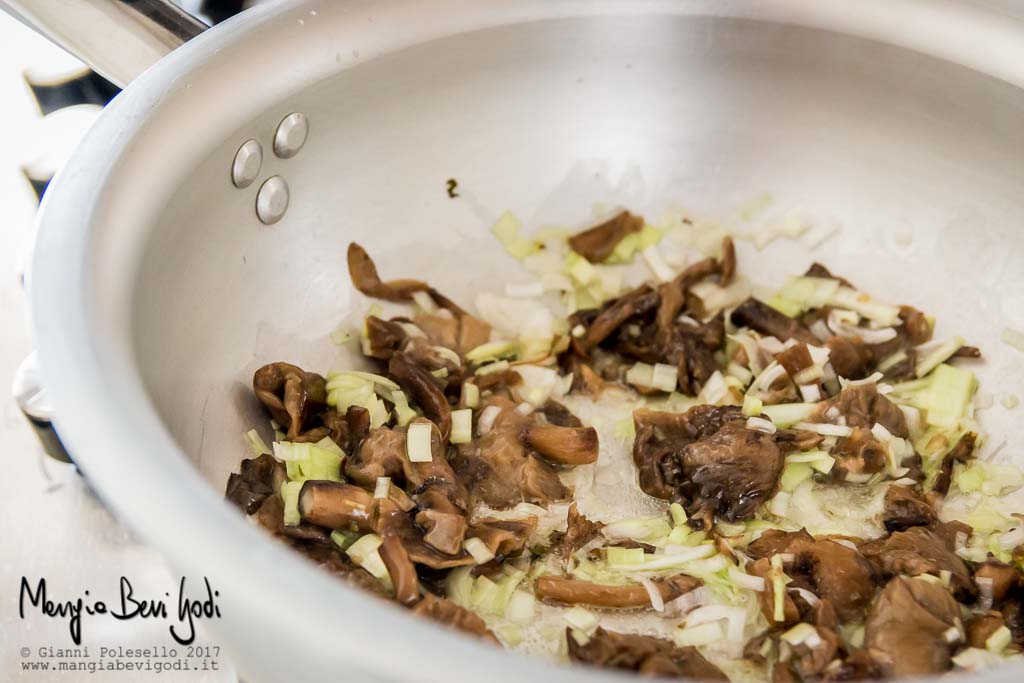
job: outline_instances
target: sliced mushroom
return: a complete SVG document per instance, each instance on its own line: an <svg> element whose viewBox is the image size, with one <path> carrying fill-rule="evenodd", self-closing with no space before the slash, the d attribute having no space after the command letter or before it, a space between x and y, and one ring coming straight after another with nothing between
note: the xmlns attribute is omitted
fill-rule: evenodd
<svg viewBox="0 0 1024 683"><path fill-rule="evenodd" d="M398 352L408 339L408 333L399 323L382 319L373 315L366 317L367 348L369 357L384 360L388 360Z"/></svg>
<svg viewBox="0 0 1024 683"><path fill-rule="evenodd" d="M359 245L353 242L349 244L347 257L350 276L356 288L362 293L368 296L394 301L408 301L413 293L422 291L427 292L429 288L426 282L404 279L385 282L380 279L376 266L365 250Z"/></svg>
<svg viewBox="0 0 1024 683"><path fill-rule="evenodd" d="M372 487L380 477L389 477L393 479L400 479L404 477L405 453L405 437L403 433L387 428L378 428L368 433L359 446L344 462L345 475L354 482L366 487Z"/></svg>
<svg viewBox="0 0 1024 683"><path fill-rule="evenodd" d="M872 384L846 386L838 396L822 403L813 419L818 420L829 420L828 416L835 411L844 418L848 426L865 428L869 430L877 423L882 425L893 435L903 438L909 437L909 431L904 413L899 407L885 396L879 393L876 385Z"/></svg>
<svg viewBox="0 0 1024 683"><path fill-rule="evenodd" d="M898 577L890 581L875 600L867 617L866 624L865 646L879 662L888 676L920 676L940 673L951 668L951 655L957 641L946 639L947 632L955 627L960 616L960 607L944 587L928 581Z"/></svg>
<svg viewBox="0 0 1024 683"><path fill-rule="evenodd" d="M740 304L733 311L731 315L732 322L739 327L748 327L763 334L773 336L781 340L795 339L796 341L814 345L821 344L815 336L798 322L757 299L751 297Z"/></svg>
<svg viewBox="0 0 1024 683"><path fill-rule="evenodd" d="M564 427L582 427L583 425L579 418L574 415L566 406L552 399L548 399L543 405L540 410L540 414L542 414L549 424Z"/></svg>
<svg viewBox="0 0 1024 683"><path fill-rule="evenodd" d="M430 619L445 626L479 637L495 644L499 644L497 639L479 616L468 610L457 605L449 600L426 593L422 598L412 609L413 613Z"/></svg>
<svg viewBox="0 0 1024 683"><path fill-rule="evenodd" d="M426 417L430 419L440 430L443 441L447 441L451 430L451 408L442 390L438 387L432 374L427 370L408 361L399 354L391 358L388 365L388 373L418 404Z"/></svg>
<svg viewBox="0 0 1024 683"><path fill-rule="evenodd" d="M591 324L582 340L584 349L588 350L593 348L609 337L612 333L631 318L635 316L644 314L655 309L659 300L658 294L646 285L644 285L614 300L603 309Z"/></svg>
<svg viewBox="0 0 1024 683"><path fill-rule="evenodd" d="M985 649L988 640L996 631L1005 626L1003 615L999 612L993 611L989 611L984 613L973 616L970 620L965 623L966 640L969 646L981 649Z"/></svg>
<svg viewBox="0 0 1024 683"><path fill-rule="evenodd" d="M374 500L371 494L359 487L354 485L328 481L306 480L300 490L298 500L298 509L303 520L319 526L331 529L347 528L353 526L364 532L373 531L372 508Z"/></svg>
<svg viewBox="0 0 1024 683"><path fill-rule="evenodd" d="M727 681L728 677L717 667L704 658L695 647L679 647L669 640L643 635L616 633L600 627L583 642L577 641L571 629L567 629L566 637L570 660L574 662L615 669L635 671L645 675L680 677L696 680L716 680Z"/></svg>
<svg viewBox="0 0 1024 683"><path fill-rule="evenodd" d="M555 463L563 465L578 465L596 462L598 455L598 436L594 427L564 427L548 424L534 424L529 427L526 433L526 441L542 455Z"/></svg>
<svg viewBox="0 0 1024 683"><path fill-rule="evenodd" d="M938 474L933 485L933 490L942 495L946 495L951 485L954 463L968 463L973 457L977 441L977 433L969 432L962 436L955 446L944 456L940 465Z"/></svg>
<svg viewBox="0 0 1024 683"><path fill-rule="evenodd" d="M594 264L607 260L621 240L631 233L639 232L643 227L644 221L642 217L633 215L626 211L622 211L610 219L594 227L570 237L568 241L570 248Z"/></svg>
<svg viewBox="0 0 1024 683"><path fill-rule="evenodd" d="M562 558L566 559L598 535L605 524L592 521L578 511L577 503L573 502L569 507L567 513L567 528L559 543L558 551Z"/></svg>
<svg viewBox="0 0 1024 683"><path fill-rule="evenodd" d="M929 526L938 521L937 513L928 502L910 487L896 486L890 486L885 495L883 521L886 529L890 532L901 531L914 526Z"/></svg>
<svg viewBox="0 0 1024 683"><path fill-rule="evenodd" d="M443 553L426 543L423 532L415 525L411 516L403 512L389 500L377 500L378 514L375 527L375 532L383 538L390 535L398 538L405 549L409 558L413 563L427 566L433 569L446 569L474 564L474 560L469 554L462 550L454 554Z"/></svg>
<svg viewBox="0 0 1024 683"><path fill-rule="evenodd" d="M994 604L1000 604L1022 584L1022 576L1013 566L990 559L976 568L974 576L976 584L980 584L980 580L990 581L991 595Z"/></svg>
<svg viewBox="0 0 1024 683"><path fill-rule="evenodd" d="M498 559L517 554L525 548L530 537L536 529L538 520L532 515L523 520L508 520L486 519L478 520L473 523L467 535L471 537L479 538Z"/></svg>
<svg viewBox="0 0 1024 683"><path fill-rule="evenodd" d="M419 583L415 567L411 561L400 539L396 536L386 536L379 547L379 554L388 572L395 590L395 597L398 602L407 606L416 603L420 597Z"/></svg>
<svg viewBox="0 0 1024 683"><path fill-rule="evenodd" d="M829 350L829 361L837 376L852 380L861 379L867 377L874 361L871 351L861 342L838 336L832 336L825 341L825 345Z"/></svg>
<svg viewBox="0 0 1024 683"><path fill-rule="evenodd" d="M730 284L734 276L736 268L736 255L734 242L731 237L727 236L722 239L722 257L720 262L721 274L721 283L724 287Z"/></svg>
<svg viewBox="0 0 1024 683"><path fill-rule="evenodd" d="M600 584L564 577L542 576L537 579L535 586L535 593L538 598L546 602L562 604L579 604L610 608L639 608L651 606L651 598L645 587L639 584L627 585L612 585ZM673 600L701 585L701 580L685 575L678 575L652 581L666 603Z"/></svg>
<svg viewBox="0 0 1024 683"><path fill-rule="evenodd" d="M955 552L953 542L935 527L922 527L918 526L892 534L888 537L865 542L859 546L860 551L875 567L880 574L887 577L903 575L913 576L928 574L938 577L945 571L950 572L951 584L959 596L972 597L977 593L967 565Z"/></svg>
<svg viewBox="0 0 1024 683"><path fill-rule="evenodd" d="M312 416L326 407L326 380L318 374L304 371L297 366L281 362L276 362L261 367L254 373L253 382L254 393L275 420L287 430L288 440L295 440L302 434L305 422Z"/></svg>
<svg viewBox="0 0 1024 683"><path fill-rule="evenodd" d="M460 551L468 527L466 520L463 515L429 509L418 512L415 517L416 523L427 530L423 538L424 542L445 554L454 555Z"/></svg>
<svg viewBox="0 0 1024 683"><path fill-rule="evenodd" d="M267 497L275 493L274 482L274 472L281 467L270 454L263 454L257 458L242 460L239 473L232 473L229 477L226 490L226 497L238 506L247 514L252 514L257 511Z"/></svg>

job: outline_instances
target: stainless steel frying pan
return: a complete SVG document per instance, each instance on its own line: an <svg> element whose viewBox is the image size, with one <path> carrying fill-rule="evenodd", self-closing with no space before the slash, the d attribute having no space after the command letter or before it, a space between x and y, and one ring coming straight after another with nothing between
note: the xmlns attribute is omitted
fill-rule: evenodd
<svg viewBox="0 0 1024 683"><path fill-rule="evenodd" d="M595 203L620 203L653 214L673 203L712 217L763 191L838 228L813 254L870 291L914 303L940 317L940 334L964 330L988 355L980 377L992 392L1021 391L1023 356L997 341L1004 325L1024 327L1024 90L1024 29L980 5L927 0L599 1L431 2L300 0L263 5L196 37L157 62L156 58L202 27L157 2L5 0L29 22L65 22L50 34L73 43L105 73L131 85L112 104L47 193L31 280L36 344L61 436L99 492L120 516L190 576L207 575L221 589L223 619L211 623L249 680L589 680L606 674L553 668L452 635L339 585L250 526L220 499L224 479L243 454L239 434L264 420L245 389L254 367L281 358L316 369L354 364L327 339L337 322L366 305L348 284L342 252L350 239L364 243L389 276L423 276L452 296L498 286L516 270L486 234L492 218L509 208L532 226L585 224ZM759 255L741 253L748 270L769 282L812 258L803 244L776 242ZM985 416L992 434L1012 436L1016 413L998 408ZM977 680L1019 680L1018 667L977 676ZM444 183L457 178L462 196L450 200Z"/></svg>

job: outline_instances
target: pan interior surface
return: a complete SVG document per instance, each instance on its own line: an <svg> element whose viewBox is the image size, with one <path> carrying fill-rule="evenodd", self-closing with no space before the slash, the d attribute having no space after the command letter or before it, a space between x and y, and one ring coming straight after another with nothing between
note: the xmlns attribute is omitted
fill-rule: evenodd
<svg viewBox="0 0 1024 683"><path fill-rule="evenodd" d="M1024 234L1016 225L1024 211L1024 91L988 75L901 48L831 31L734 17L656 14L565 16L467 30L365 59L340 38L329 49L360 61L270 102L175 170L155 193L168 195L133 227L135 243L124 245L122 277L97 276L89 294L112 309L101 316L126 321L125 350L163 427L217 496L247 450L241 435L255 425L268 436L265 416L248 389L255 368L280 359L314 371L365 366L354 345L337 347L328 336L340 323L357 324L369 303L350 286L343 255L350 240L364 245L386 277L421 277L455 300L471 306L475 292L501 289L522 272L488 232L503 210L514 211L528 228L586 226L597 209L620 205L652 217L681 206L697 218L721 220L756 195L770 194L779 210L797 210L830 229L819 245L781 239L760 251L743 245L739 268L759 282L773 285L817 259L881 299L914 305L938 317L937 338L960 332L987 357L975 370L988 391L1012 393L1024 380L1020 352L998 341L1004 326L1024 329ZM213 626L245 656L252 680L311 679L324 662L277 662L278 631L244 626L258 607L238 605L236 616ZM270 227L259 222L254 208L260 184L276 174L287 181L291 199L285 218ZM283 160L271 152L275 126L292 111L307 115L310 136L299 154ZM251 137L262 144L265 156L259 179L241 191L231 184L230 164L239 146ZM142 197L152 186L131 171L153 160L129 152L112 172ZM996 442L1012 434L1015 413L997 407L981 420ZM352 664L387 679L412 671L383 672L387 665L367 660ZM237 513L201 500L215 527ZM90 246L93 261L103 246L119 249L110 233L100 232ZM429 675L434 681L467 669L456 662ZM268 539L255 550L264 561L279 557ZM285 48L264 37L264 49L285 62ZM144 461L181 457L165 449L139 455ZM535 668L533 675L570 680L574 674ZM200 489L183 486L175 495L182 506ZM258 75L241 70L237 75L258 90ZM178 113L189 110L189 95L179 89ZM460 197L448 197L447 179L457 179ZM273 580L288 581L283 563ZM181 557L183 566L197 566L197 558ZM509 663L507 677L525 670Z"/></svg>

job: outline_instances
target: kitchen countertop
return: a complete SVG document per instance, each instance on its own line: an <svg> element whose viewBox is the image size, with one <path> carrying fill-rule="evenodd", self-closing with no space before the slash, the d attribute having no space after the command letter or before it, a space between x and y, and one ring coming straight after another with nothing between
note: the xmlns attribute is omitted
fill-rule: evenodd
<svg viewBox="0 0 1024 683"><path fill-rule="evenodd" d="M127 681L150 677L124 671L88 673L68 670L52 673L61 660L39 656L41 647L73 648L67 619L45 617L27 601L25 619L18 616L22 577L26 577L34 592L41 577L46 579L48 598L55 601L76 600L86 591L113 606L119 602L121 576L127 577L136 595L165 600L172 617L176 617L178 578L157 552L147 548L105 510L73 466L59 463L43 455L35 436L11 398L8 387L16 368L31 348L26 300L17 276L31 238L36 199L19 166L32 155L40 116L22 76L24 69L47 60L68 60L60 51L0 11L0 127L5 133L0 160L0 203L4 208L0 229L0 308L3 332L0 336L0 376L3 380L0 432L5 472L3 493L0 497L0 637L0 680ZM167 627L177 620L141 619L120 620L85 616L81 622L82 646L89 646L89 657L74 660L99 666L100 647L178 648L178 658L155 658L165 652L151 652L149 657L104 658L110 662L130 662L152 666L182 658L188 653L171 638ZM186 660L190 666L219 666L219 671L165 671L158 676L162 682L226 683L237 678L226 654L201 651L204 656ZM49 661L51 673L24 671L23 666ZM214 640L200 632L192 646L216 645Z"/></svg>

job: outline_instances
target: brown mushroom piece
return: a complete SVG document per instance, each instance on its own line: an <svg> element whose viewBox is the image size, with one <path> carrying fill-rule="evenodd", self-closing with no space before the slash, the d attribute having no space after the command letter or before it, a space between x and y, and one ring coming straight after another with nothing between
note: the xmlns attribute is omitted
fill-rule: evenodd
<svg viewBox="0 0 1024 683"><path fill-rule="evenodd" d="M448 512L442 512L435 510L427 509L417 512L415 519L417 524L427 530L423 537L424 542L443 553L451 555L457 554L462 546L468 526L464 515Z"/></svg>
<svg viewBox="0 0 1024 683"><path fill-rule="evenodd" d="M581 420L575 415L564 405L552 399L548 399L541 407L539 412L549 424L564 427L583 427Z"/></svg>
<svg viewBox="0 0 1024 683"><path fill-rule="evenodd" d="M592 263L599 263L607 259L612 253L621 240L630 234L638 232L643 228L644 220L641 216L636 216L627 211L621 211L610 219L596 226L569 237L568 242L571 249Z"/></svg>
<svg viewBox="0 0 1024 683"><path fill-rule="evenodd" d="M388 536L383 539L379 549L379 554L388 572L395 590L395 597L398 602L404 605L411 605L419 600L420 595L418 578L415 567L411 561L400 539L396 536Z"/></svg>
<svg viewBox="0 0 1024 683"><path fill-rule="evenodd" d="M365 533L373 530L372 515L373 495L358 486L337 482L313 480L308 480L303 483L298 496L298 509L303 520L328 529L334 529L354 527Z"/></svg>
<svg viewBox="0 0 1024 683"><path fill-rule="evenodd" d="M306 421L326 407L326 380L318 374L304 371L297 366L282 362L275 362L261 367L253 375L253 390L257 397L275 420L287 431L287 438L292 441L301 435Z"/></svg>
<svg viewBox="0 0 1024 683"><path fill-rule="evenodd" d="M918 527L894 533L887 537L870 541L860 544L859 550L875 567L879 574L885 577L904 575L911 576L926 574L938 577L945 571L950 571L951 586L960 597L973 597L976 593L976 588L971 578L970 570L964 562L954 551L952 542L936 527Z"/></svg>
<svg viewBox="0 0 1024 683"><path fill-rule="evenodd" d="M411 424L421 423L430 425L431 460L424 462L412 462L406 457L402 458L403 475L406 482L416 491L421 491L426 487L442 493L458 511L466 509L467 494L464 488L459 482L446 456L447 449L437 425L422 416L412 419ZM402 448L404 453L406 441L406 430L398 431L401 436Z"/></svg>
<svg viewBox="0 0 1024 683"><path fill-rule="evenodd" d="M957 443L943 458L933 485L932 490L944 496L948 493L951 484L954 464L958 462L964 464L968 463L973 457L977 441L977 433L969 432L962 436Z"/></svg>
<svg viewBox="0 0 1024 683"><path fill-rule="evenodd" d="M276 471L283 468L270 454L263 454L256 458L242 460L239 473L233 473L229 475L226 491L226 497L246 513L251 515L257 511L267 497L275 493L274 479Z"/></svg>
<svg viewBox="0 0 1024 683"><path fill-rule="evenodd" d="M704 658L695 647L679 647L669 640L650 636L612 632L600 627L584 642L578 642L570 628L566 633L570 661L594 666L639 672L645 675L682 677L695 679L728 681L728 677L717 667Z"/></svg>
<svg viewBox="0 0 1024 683"><path fill-rule="evenodd" d="M301 522L296 525L284 525L284 505L280 496L275 495L267 497L257 511L255 517L259 524L273 535L299 542L304 542L303 546L310 544L330 544L329 533L319 526L305 522Z"/></svg>
<svg viewBox="0 0 1024 683"><path fill-rule="evenodd" d="M984 649L989 638L997 631L1005 625L1003 615L996 611L989 611L984 613L975 615L964 624L967 644L972 647Z"/></svg>
<svg viewBox="0 0 1024 683"><path fill-rule="evenodd" d="M735 245L731 237L727 236L722 239L722 256L720 260L721 278L720 285L726 286L732 282L736 269L736 265L737 261L736 256Z"/></svg>
<svg viewBox="0 0 1024 683"><path fill-rule="evenodd" d="M438 597L430 593L426 593L412 608L412 613L425 617L450 628L476 636L498 645L499 642L480 617L468 610L446 599Z"/></svg>
<svg viewBox="0 0 1024 683"><path fill-rule="evenodd" d="M836 458L835 476L840 479L844 478L850 474L859 475L876 473L885 469L888 463L887 450L885 445L877 439L870 429L863 427L855 427L851 436L839 438L829 453Z"/></svg>
<svg viewBox="0 0 1024 683"><path fill-rule="evenodd" d="M773 626L786 625L796 623L800 618L800 612L792 596L788 591L784 592L783 599L782 621L775 621L775 594L770 557L763 557L747 565L747 572L764 580L764 590L758 593L761 611L767 622Z"/></svg>
<svg viewBox="0 0 1024 683"><path fill-rule="evenodd" d="M885 396L879 393L875 384L865 384L863 385L847 386L839 395L828 401L822 403L815 415L815 420L827 420L833 408L845 419L848 426L865 428L869 430L878 422L892 434L901 438L908 438L909 432L905 415L899 407Z"/></svg>
<svg viewBox="0 0 1024 683"><path fill-rule="evenodd" d="M569 507L567 513L567 526L566 531L559 541L558 551L562 558L566 559L593 539L597 537L604 526L601 522L592 521L578 511L577 503L573 502Z"/></svg>
<svg viewBox="0 0 1024 683"><path fill-rule="evenodd" d="M345 460L343 467L347 478L362 486L373 487L379 477L402 478L405 461L405 434L386 428L379 428L369 432L358 447Z"/></svg>
<svg viewBox="0 0 1024 683"><path fill-rule="evenodd" d="M348 245L347 259L350 276L355 287L362 293L368 296L394 301L406 301L410 299L412 294L416 292L426 292L429 288L428 284L419 280L403 279L385 282L380 279L376 266L365 250L359 245L353 242Z"/></svg>
<svg viewBox="0 0 1024 683"><path fill-rule="evenodd" d="M940 585L920 579L896 577L889 582L874 601L867 615L865 626L865 647L878 662L886 675L895 677L938 674L951 668L951 655L956 642L947 639L946 634L951 628L955 628L960 616L960 607L946 589Z"/></svg>
<svg viewBox="0 0 1024 683"><path fill-rule="evenodd" d="M577 465L595 463L598 456L598 433L593 427L564 427L548 424L533 424L527 430L525 436L527 443L543 456L555 463L562 465Z"/></svg>
<svg viewBox="0 0 1024 683"><path fill-rule="evenodd" d="M820 539L813 542L799 541L789 546L789 552L794 552L794 561L788 572L791 576L805 578L811 591L832 605L838 618L845 621L858 617L872 599L876 590L872 565L856 550L830 539Z"/></svg>
<svg viewBox="0 0 1024 683"><path fill-rule="evenodd" d="M533 419L515 411L515 404L508 398L492 394L480 408L485 411L495 406L499 411L489 431L465 444L459 444L453 464L458 481L468 491L469 509L481 502L492 507L502 509L511 507L523 501L546 503L567 498L569 494L553 467L526 449L522 436Z"/></svg>
<svg viewBox="0 0 1024 683"><path fill-rule="evenodd" d="M570 578L545 575L538 578L534 588L537 598L548 603L559 604L587 605L606 608L642 608L651 606L651 597L644 586L638 584L630 585L613 585L599 584ZM702 582L698 579L684 575L676 575L652 581L665 603L681 596L700 586Z"/></svg>
<svg viewBox="0 0 1024 683"><path fill-rule="evenodd" d="M423 531L415 525L411 516L404 512L388 499L378 499L377 504L378 513L374 531L383 538L394 536L398 538L413 563L427 566L433 569L448 569L474 564L473 558L463 550L453 554L443 553L425 542Z"/></svg>
<svg viewBox="0 0 1024 683"><path fill-rule="evenodd" d="M675 482L679 469L674 456L693 441L718 431L726 422L744 420L740 407L695 406L684 413L676 413L641 409L634 411L633 418L636 432L633 449L633 459L638 471L640 488L650 495L664 499L671 499L675 491L673 483L667 480L667 476L671 476Z"/></svg>
<svg viewBox="0 0 1024 683"><path fill-rule="evenodd" d="M447 441L451 430L451 408L442 390L436 383L435 378L429 370L410 362L400 355L394 355L388 363L388 373L419 405L423 412L440 430L443 441Z"/></svg>
<svg viewBox="0 0 1024 683"><path fill-rule="evenodd" d="M585 336L580 340L585 351L593 348L608 338L611 334L632 317L645 314L653 310L657 307L659 300L658 294L645 284L628 293L609 302L601 311L587 329Z"/></svg>
<svg viewBox="0 0 1024 683"><path fill-rule="evenodd" d="M1022 584L1022 577L1020 572L1012 565L990 559L976 568L974 575L975 582L982 594L988 593L994 604L1000 604ZM980 590L983 583L987 588Z"/></svg>
<svg viewBox="0 0 1024 683"><path fill-rule="evenodd" d="M773 336L782 341L790 339L817 346L821 342L806 328L797 321L755 298L750 297L736 307L731 314L731 321L739 327L747 327L763 334Z"/></svg>
<svg viewBox="0 0 1024 683"><path fill-rule="evenodd" d="M829 351L829 360L837 376L852 380L861 379L867 377L873 363L873 356L870 350L861 342L837 336L831 336L824 342Z"/></svg>
<svg viewBox="0 0 1024 683"><path fill-rule="evenodd" d="M483 519L475 521L470 527L467 536L480 539L494 555L497 560L520 553L526 546L529 539L536 529L538 521L536 517L530 516L522 520L511 520Z"/></svg>
<svg viewBox="0 0 1024 683"><path fill-rule="evenodd" d="M933 507L919 494L909 487L899 486L890 486L885 495L884 504L883 523L888 532L902 531L914 526L929 526L939 520Z"/></svg>
<svg viewBox="0 0 1024 683"><path fill-rule="evenodd" d="M677 491L690 497L696 505L710 509L729 522L751 518L760 506L773 494L784 463L783 454L771 436L763 432L747 429L743 423L730 422L710 436L687 445L678 456L683 479L677 482Z"/></svg>
<svg viewBox="0 0 1024 683"><path fill-rule="evenodd" d="M367 338L367 355L381 360L388 360L400 350L408 338L408 334L400 323L383 319L372 315L366 318L365 322Z"/></svg>

